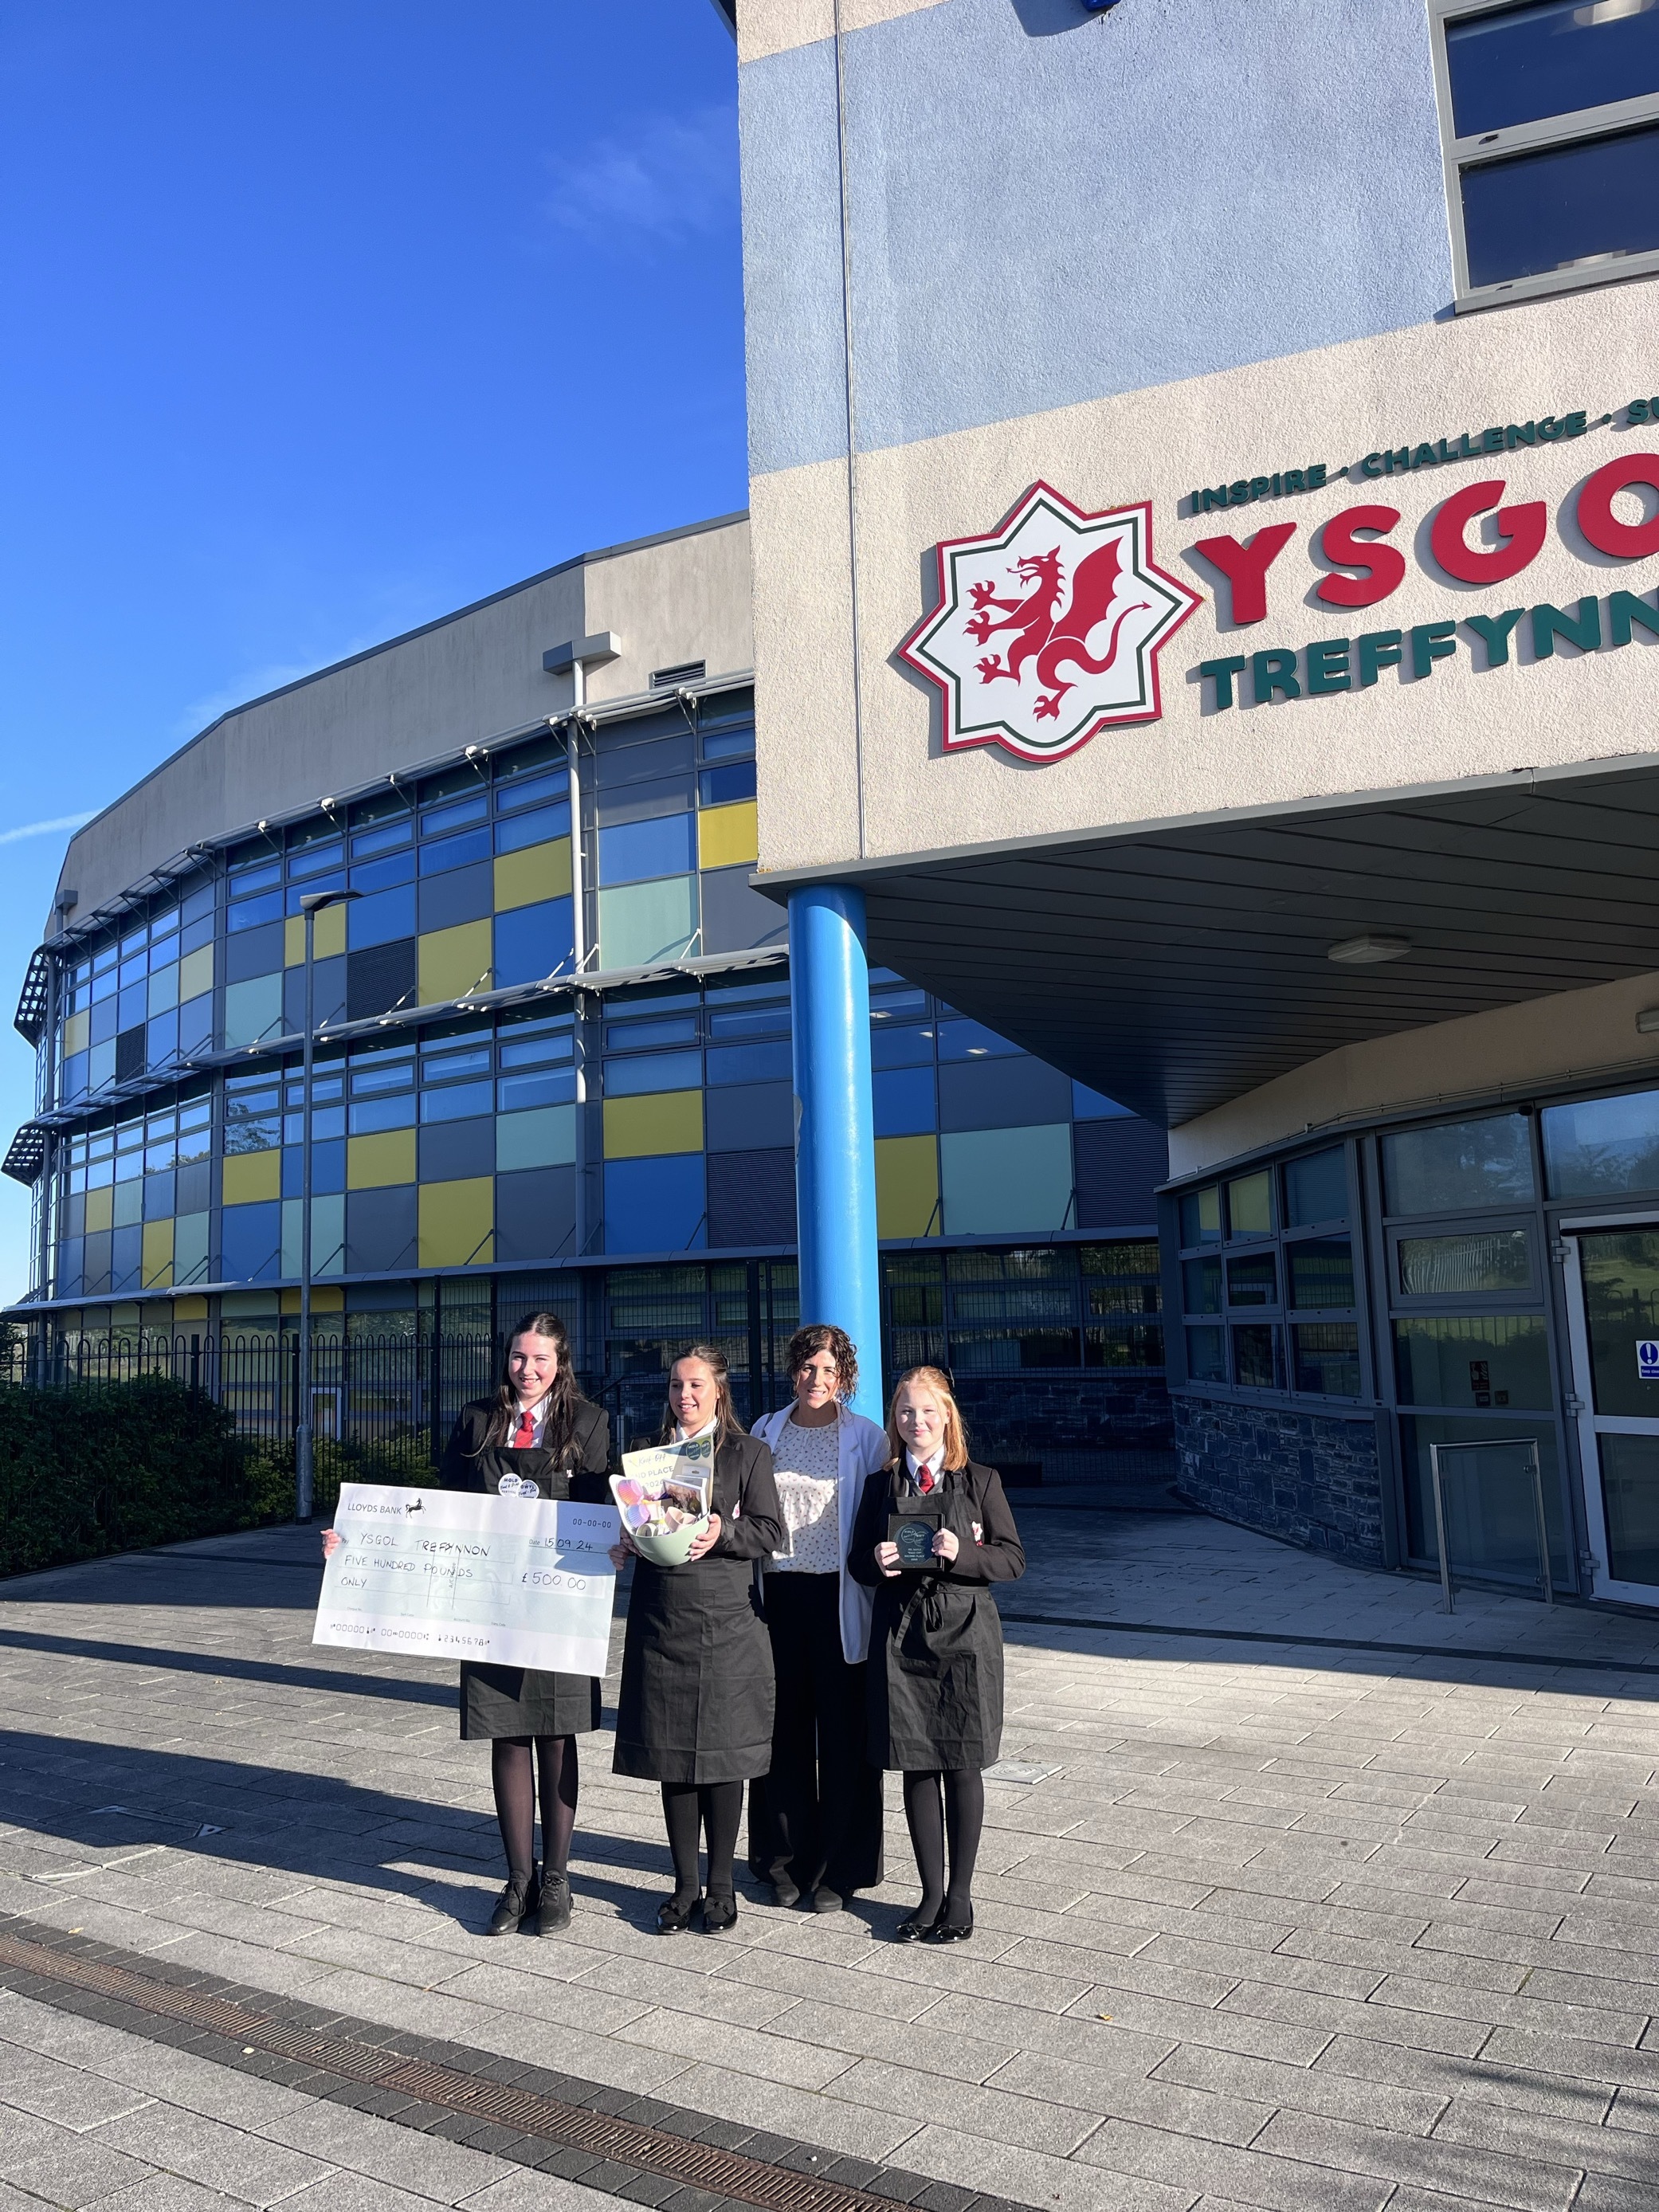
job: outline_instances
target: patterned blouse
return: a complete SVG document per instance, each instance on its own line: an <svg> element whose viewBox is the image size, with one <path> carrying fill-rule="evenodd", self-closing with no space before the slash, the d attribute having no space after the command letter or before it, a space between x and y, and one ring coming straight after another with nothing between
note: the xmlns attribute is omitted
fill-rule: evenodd
<svg viewBox="0 0 1659 2212"><path fill-rule="evenodd" d="M771 1556L767 1564L768 1572L838 1574L841 1565L839 1500L840 1420L820 1427L801 1427L792 1417L783 1426L773 1452L775 1478L789 1547Z"/></svg>

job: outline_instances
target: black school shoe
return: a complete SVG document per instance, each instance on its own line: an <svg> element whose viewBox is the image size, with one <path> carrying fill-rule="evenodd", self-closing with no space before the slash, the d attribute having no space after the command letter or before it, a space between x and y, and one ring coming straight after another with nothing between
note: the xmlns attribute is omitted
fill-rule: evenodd
<svg viewBox="0 0 1659 2212"><path fill-rule="evenodd" d="M501 1936L514 1932L524 1920L538 1909L539 1888L534 1869L526 1878L509 1878L495 1906L486 1931L489 1936Z"/></svg>
<svg viewBox="0 0 1659 2212"><path fill-rule="evenodd" d="M685 1932L690 1925L698 1901L694 1898L682 1905L672 1895L659 1905L656 1918L657 1930L665 1936Z"/></svg>
<svg viewBox="0 0 1659 2212"><path fill-rule="evenodd" d="M936 1943L953 1943L970 1939L974 1932L974 1916L970 1906L964 1920L951 1918L942 1916L931 1930L930 1940Z"/></svg>
<svg viewBox="0 0 1659 2212"><path fill-rule="evenodd" d="M546 1936L568 1929L572 1915L572 1895L568 1875L561 1873L547 1873L543 1880L538 1911L538 1935Z"/></svg>
<svg viewBox="0 0 1659 2212"><path fill-rule="evenodd" d="M938 1923L938 1914L924 1917L919 1907L917 1911L901 1923L896 1930L894 1940L902 1943L909 1943L932 1936Z"/></svg>
<svg viewBox="0 0 1659 2212"><path fill-rule="evenodd" d="M702 1904L701 1923L703 1933L710 1935L724 1933L733 1926L738 1917L735 1896L715 1895L704 1895Z"/></svg>

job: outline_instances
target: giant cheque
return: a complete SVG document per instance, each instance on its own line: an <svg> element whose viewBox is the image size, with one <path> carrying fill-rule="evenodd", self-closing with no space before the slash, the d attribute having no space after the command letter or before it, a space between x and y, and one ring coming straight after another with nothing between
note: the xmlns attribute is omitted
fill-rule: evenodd
<svg viewBox="0 0 1659 2212"><path fill-rule="evenodd" d="M595 1676L605 1673L615 1579L608 1550L620 1537L619 1516L613 1506L349 1483L342 1486L333 1526L341 1540L327 1559L313 1642Z"/></svg>

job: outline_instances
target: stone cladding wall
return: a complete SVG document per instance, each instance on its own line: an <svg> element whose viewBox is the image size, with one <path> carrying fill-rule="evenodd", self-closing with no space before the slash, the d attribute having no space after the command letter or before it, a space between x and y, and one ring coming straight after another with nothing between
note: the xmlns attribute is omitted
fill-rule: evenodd
<svg viewBox="0 0 1659 2212"><path fill-rule="evenodd" d="M1374 1419L1345 1419L1316 1413L1183 1395L1172 1400L1181 1495L1218 1516L1357 1565L1384 1565L1382 1482Z"/></svg>

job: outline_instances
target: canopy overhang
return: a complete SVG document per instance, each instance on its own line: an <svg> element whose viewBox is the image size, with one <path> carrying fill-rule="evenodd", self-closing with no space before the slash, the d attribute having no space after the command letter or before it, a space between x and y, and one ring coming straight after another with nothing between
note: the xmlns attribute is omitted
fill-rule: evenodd
<svg viewBox="0 0 1659 2212"><path fill-rule="evenodd" d="M755 887L780 900L806 883L855 883L867 899L869 957L1162 1127L1176 1127L1341 1046L1659 969L1659 754L1608 762L986 844L756 875ZM1409 951L1375 966L1333 962L1331 947L1367 935L1408 939Z"/></svg>

